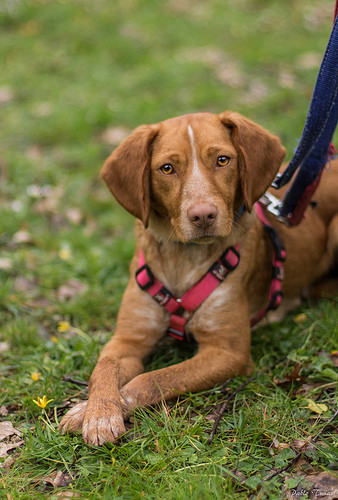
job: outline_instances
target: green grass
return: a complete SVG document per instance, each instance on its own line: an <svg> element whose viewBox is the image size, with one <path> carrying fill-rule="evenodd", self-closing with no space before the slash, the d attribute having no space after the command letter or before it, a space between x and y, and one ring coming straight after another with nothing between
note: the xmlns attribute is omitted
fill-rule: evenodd
<svg viewBox="0 0 338 500"><path fill-rule="evenodd" d="M9 412L0 420L10 420L22 432L25 444L10 452L14 461L0 470L0 498L15 499L59 498L63 489L84 498L121 498L215 499L255 496L258 482L260 498L281 498L284 476L262 483L270 467L282 467L295 453L290 446L272 455L271 446L275 436L282 444L316 435L333 415L337 399L333 351L337 349L337 301L330 300L306 304L296 313L305 312L302 322L290 315L282 323L253 332L253 354L259 376L233 399L211 445L207 445L216 408L227 396L219 391L184 396L176 403L137 412L126 435L118 443L98 448L85 445L80 436L60 436L55 426L68 405L86 396L85 388L61 381L64 374L87 381L101 348L110 336L128 276L128 265L134 247L132 218L116 205L98 177L100 166L113 147L104 138L108 128L124 127L128 129L179 114L204 110L219 112L229 108L243 113L281 136L290 156L300 137L320 59L329 36L333 6L330 2L252 0L230 1L153 0L97 1L2 0L0 7L0 262L0 342L7 343L0 351L0 402ZM333 471L338 460L334 453L335 436L330 427L304 459L317 471ZM194 346L181 346L168 338L149 362L146 369L162 367L190 356ZM44 414L31 400L44 395L53 400ZM57 470L73 478L54 488L47 476L54 478ZM300 380L280 382L301 362ZM309 408L308 399L327 406L321 415ZM235 469L244 475L246 482L240 486L233 478ZM59 321L69 321L71 331L58 332ZM287 359L270 371L269 367L285 355ZM244 379L231 381L230 390L236 389ZM41 379L33 381L31 373L41 372Z"/></svg>

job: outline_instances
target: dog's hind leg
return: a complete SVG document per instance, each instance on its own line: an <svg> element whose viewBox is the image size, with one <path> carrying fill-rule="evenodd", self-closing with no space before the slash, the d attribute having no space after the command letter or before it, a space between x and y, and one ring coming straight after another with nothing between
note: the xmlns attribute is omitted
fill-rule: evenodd
<svg viewBox="0 0 338 500"><path fill-rule="evenodd" d="M309 294L310 296L315 298L335 296L338 295L338 213L331 221L328 228L328 234L327 251L326 251L324 264L326 268L323 276L310 287Z"/></svg>

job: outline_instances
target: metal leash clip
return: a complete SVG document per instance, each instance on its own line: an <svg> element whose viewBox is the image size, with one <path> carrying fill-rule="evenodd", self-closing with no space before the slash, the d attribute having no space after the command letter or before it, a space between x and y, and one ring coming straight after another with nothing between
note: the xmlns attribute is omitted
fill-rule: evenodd
<svg viewBox="0 0 338 500"><path fill-rule="evenodd" d="M267 191L259 200L259 203L266 208L266 209L280 220L283 220L280 216L280 208L282 205L282 200L276 197Z"/></svg>

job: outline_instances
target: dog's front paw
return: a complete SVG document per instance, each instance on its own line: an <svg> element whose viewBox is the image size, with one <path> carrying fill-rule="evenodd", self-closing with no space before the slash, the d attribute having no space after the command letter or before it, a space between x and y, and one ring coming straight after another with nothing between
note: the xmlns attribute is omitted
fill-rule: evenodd
<svg viewBox="0 0 338 500"><path fill-rule="evenodd" d="M61 430L62 434L66 434L68 430L69 433L81 430L83 423L85 414L87 407L87 401L82 401L69 410L63 417L57 430Z"/></svg>
<svg viewBox="0 0 338 500"><path fill-rule="evenodd" d="M107 442L114 442L119 436L125 432L124 420L121 405L114 401L103 400L99 400L94 403L90 401L86 410L83 422L82 429L83 439L87 444L96 445L101 445Z"/></svg>

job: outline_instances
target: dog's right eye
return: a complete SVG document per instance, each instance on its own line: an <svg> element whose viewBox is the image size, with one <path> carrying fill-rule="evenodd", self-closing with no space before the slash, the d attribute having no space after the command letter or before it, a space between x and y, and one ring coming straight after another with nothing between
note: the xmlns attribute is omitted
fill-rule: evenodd
<svg viewBox="0 0 338 500"><path fill-rule="evenodd" d="M162 166L161 166L159 170L165 175L170 175L174 173L175 171L172 165L170 164L166 164Z"/></svg>
<svg viewBox="0 0 338 500"><path fill-rule="evenodd" d="M230 157L221 155L217 159L217 165L220 167L224 167L228 165L229 165L230 161L231 161Z"/></svg>

